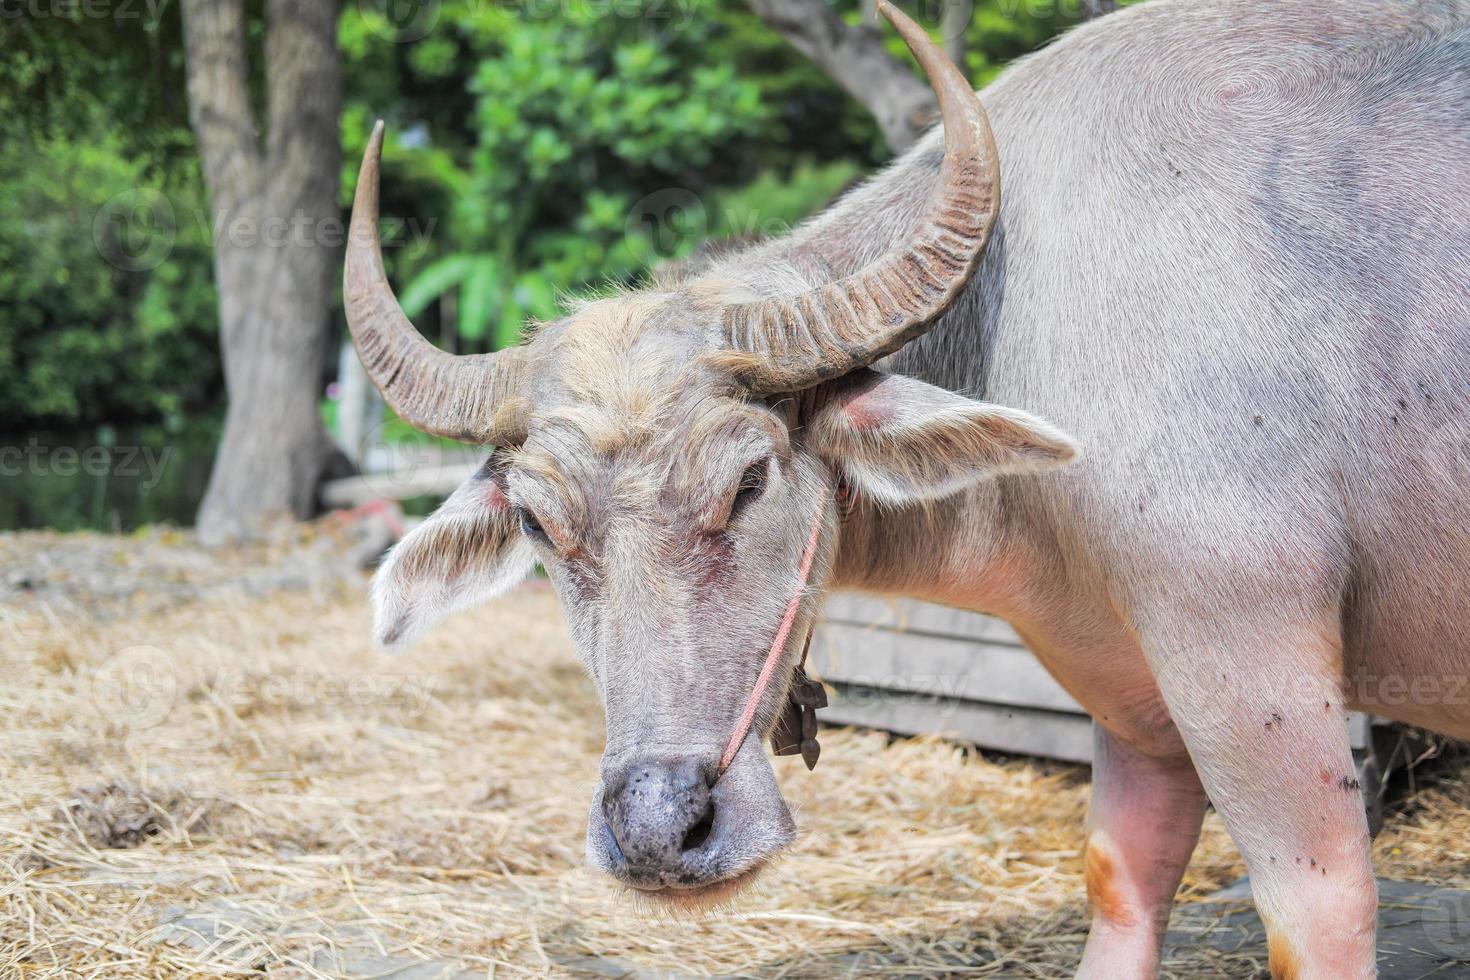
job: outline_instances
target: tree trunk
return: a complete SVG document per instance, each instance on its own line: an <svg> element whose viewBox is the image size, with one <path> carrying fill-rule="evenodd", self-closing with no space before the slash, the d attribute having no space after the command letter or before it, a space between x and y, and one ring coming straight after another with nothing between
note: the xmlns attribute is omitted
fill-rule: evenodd
<svg viewBox="0 0 1470 980"><path fill-rule="evenodd" d="M822 0L746 0L752 10L873 114L890 148L897 154L913 144L937 118L937 101L927 84L917 78L907 65L886 53L880 32L872 24L849 25Z"/></svg>
<svg viewBox="0 0 1470 980"><path fill-rule="evenodd" d="M310 517L320 477L333 450L320 421L318 406L333 276L344 235L337 200L340 159L340 71L336 42L337 0L268 0L266 7L267 132L263 148L250 105L243 0L183 0L190 113L213 209L221 346L228 400L224 431L197 520L199 539L211 545L248 540L275 517Z"/></svg>

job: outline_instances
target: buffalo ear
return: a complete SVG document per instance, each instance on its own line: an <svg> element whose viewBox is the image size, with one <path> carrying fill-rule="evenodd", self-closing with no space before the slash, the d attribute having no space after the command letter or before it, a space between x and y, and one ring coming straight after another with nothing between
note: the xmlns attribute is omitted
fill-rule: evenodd
<svg viewBox="0 0 1470 980"><path fill-rule="evenodd" d="M374 577L371 594L375 610L374 639L388 649L405 649L451 612L484 602L519 584L535 566L535 552L520 530L518 520L503 490L504 456L498 449L480 470L460 487L430 516L389 552Z"/></svg>
<svg viewBox="0 0 1470 980"><path fill-rule="evenodd" d="M819 403L806 426L808 442L819 455L844 471L859 491L892 506L942 498L981 480L1001 474L1039 471L1062 466L1075 458L1079 450L1070 438L1048 423L1023 411L968 399L932 385L906 377L862 370L836 381L818 395Z"/></svg>

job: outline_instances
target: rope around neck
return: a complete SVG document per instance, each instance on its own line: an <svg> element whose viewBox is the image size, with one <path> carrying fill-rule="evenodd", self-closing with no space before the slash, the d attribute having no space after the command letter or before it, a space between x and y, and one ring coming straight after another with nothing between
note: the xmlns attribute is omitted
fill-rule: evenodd
<svg viewBox="0 0 1470 980"><path fill-rule="evenodd" d="M823 508L819 507L812 525L799 570L797 582L787 606L774 640L763 665L760 674L721 758L716 778L721 777L731 764L748 735L761 701L775 673L783 651L800 609L801 599L806 587L817 548L822 524Z"/></svg>

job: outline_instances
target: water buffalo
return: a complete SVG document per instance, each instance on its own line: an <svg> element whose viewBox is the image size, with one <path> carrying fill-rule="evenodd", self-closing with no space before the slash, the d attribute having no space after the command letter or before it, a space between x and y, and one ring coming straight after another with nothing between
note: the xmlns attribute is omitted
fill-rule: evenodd
<svg viewBox="0 0 1470 980"><path fill-rule="evenodd" d="M1007 70L979 99L918 27L880 2L937 90L944 125L884 173L790 235L687 270L682 278L577 306L516 350L457 358L430 347L403 316L385 279L376 240L379 131L364 160L346 263L346 303L359 352L391 406L422 429L496 446L486 466L392 552L376 577L377 635L389 646L410 642L448 611L501 592L541 562L559 592L577 646L606 706L607 745L586 844L591 864L652 895L706 899L736 888L793 839L794 827L758 738L780 710L806 628L831 588L911 596L1002 616L1096 720L1096 759L1085 868L1093 921L1080 972L1108 980L1154 974L1168 909L1211 799L1247 861L1276 977L1351 978L1374 974L1375 883L1343 714L1359 709L1466 738L1470 730L1470 5L1452 0L1175 0L1110 14Z"/></svg>

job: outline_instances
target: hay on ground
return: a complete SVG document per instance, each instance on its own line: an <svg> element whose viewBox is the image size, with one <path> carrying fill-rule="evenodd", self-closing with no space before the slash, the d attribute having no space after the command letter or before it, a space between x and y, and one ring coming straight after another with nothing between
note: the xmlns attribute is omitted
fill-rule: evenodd
<svg viewBox="0 0 1470 980"><path fill-rule="evenodd" d="M97 554L121 552L113 587L102 600L74 590L14 589L0 616L0 977L367 976L414 964L448 965L471 976L677 974L1070 976L1085 934L1081 861L1087 769L988 757L937 739L899 739L852 729L825 734L822 767L808 775L798 758L775 762L802 831L796 847L735 905L695 919L653 918L613 884L582 869L582 837L601 744L600 709L568 645L555 599L543 583L451 620L412 653L391 659L371 649L362 577L339 575L318 587L268 591L222 589L212 572L198 602L183 597L189 562L170 582L169 602L155 601L149 550L188 549L187 541L82 539ZM1392 818L1376 847L1385 871L1446 882L1470 880L1470 790L1452 780L1420 794L1413 809ZM1212 814L1181 894L1189 902L1243 873L1233 847ZM1170 976L1246 976L1261 965L1197 949L1173 955ZM61 536L18 536L0 541L11 555L69 546Z"/></svg>

